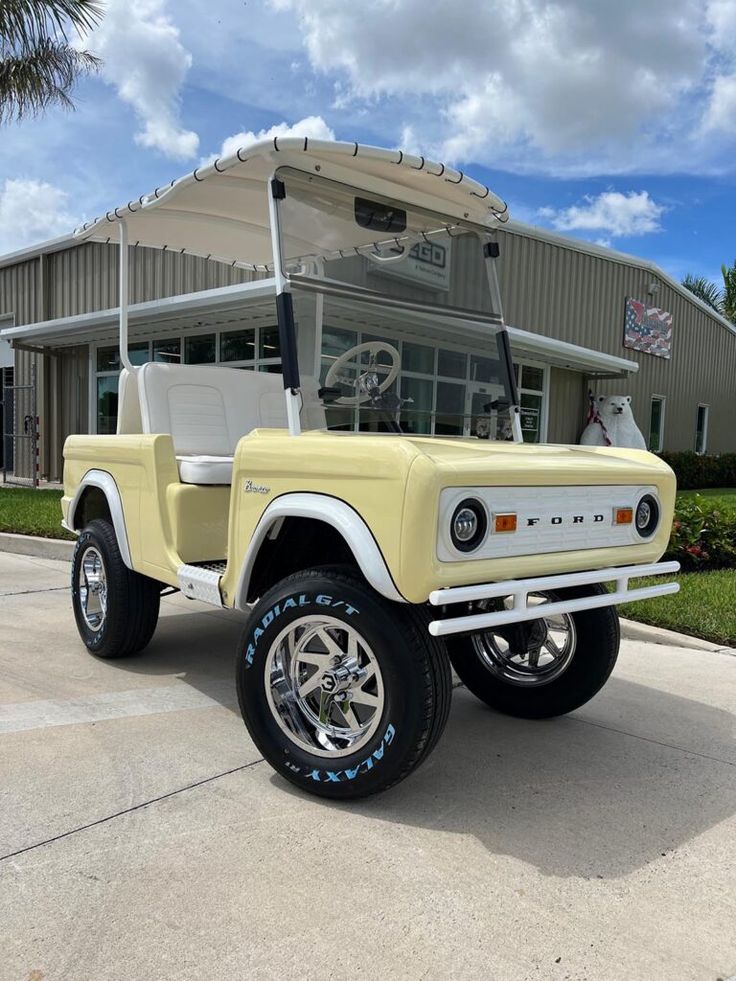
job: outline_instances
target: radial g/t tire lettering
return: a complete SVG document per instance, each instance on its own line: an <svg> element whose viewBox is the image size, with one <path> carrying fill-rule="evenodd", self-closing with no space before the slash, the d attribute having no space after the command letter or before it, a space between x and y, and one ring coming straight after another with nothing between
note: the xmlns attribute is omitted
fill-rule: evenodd
<svg viewBox="0 0 736 981"><path fill-rule="evenodd" d="M447 721L452 689L450 668L444 644L430 636L422 609L387 601L352 572L329 568L304 571L278 582L256 605L242 635L237 658L237 688L241 712L252 739L267 761L285 778L302 789L320 796L339 799L359 798L387 789L409 775L432 751Z"/></svg>

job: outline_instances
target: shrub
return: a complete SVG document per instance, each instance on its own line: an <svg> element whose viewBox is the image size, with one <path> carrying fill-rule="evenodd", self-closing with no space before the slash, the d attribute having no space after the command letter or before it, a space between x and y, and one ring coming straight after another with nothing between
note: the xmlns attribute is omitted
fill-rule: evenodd
<svg viewBox="0 0 736 981"><path fill-rule="evenodd" d="M679 489L686 490L692 489L732 487L736 485L736 454L728 453L717 456L700 455L690 451L683 452L668 452L661 454L662 459L673 469L676 475Z"/></svg>
<svg viewBox="0 0 736 981"><path fill-rule="evenodd" d="M736 513L711 505L698 494L693 498L677 501L674 521L666 558L678 560L684 569L698 570L736 567Z"/></svg>

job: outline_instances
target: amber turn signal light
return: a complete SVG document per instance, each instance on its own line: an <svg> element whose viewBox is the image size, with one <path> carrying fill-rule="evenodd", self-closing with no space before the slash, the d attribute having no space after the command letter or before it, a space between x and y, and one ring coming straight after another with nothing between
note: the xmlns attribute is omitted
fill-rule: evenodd
<svg viewBox="0 0 736 981"><path fill-rule="evenodd" d="M626 507L628 508L616 508L614 511L614 524L617 525L633 524L633 508Z"/></svg>
<svg viewBox="0 0 736 981"><path fill-rule="evenodd" d="M517 528L517 516L514 512L510 514L496 514L494 517L494 528L495 532L500 533L515 532Z"/></svg>

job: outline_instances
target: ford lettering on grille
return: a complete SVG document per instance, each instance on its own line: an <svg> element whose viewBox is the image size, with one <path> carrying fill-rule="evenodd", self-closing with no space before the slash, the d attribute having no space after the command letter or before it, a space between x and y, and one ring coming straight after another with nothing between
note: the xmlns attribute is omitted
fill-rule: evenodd
<svg viewBox="0 0 736 981"><path fill-rule="evenodd" d="M608 486L527 487L474 487L470 486L447 488L440 493L439 523L437 533L437 556L440 561L451 562L611 547L637 545L643 543L631 520L625 523L615 521L616 510L633 509L645 494L657 495L656 487L648 486ZM459 502L470 498L480 500L487 510L489 531L482 545L470 555L454 548L450 535L450 519ZM516 530L512 532L495 530L495 514L517 514Z"/></svg>

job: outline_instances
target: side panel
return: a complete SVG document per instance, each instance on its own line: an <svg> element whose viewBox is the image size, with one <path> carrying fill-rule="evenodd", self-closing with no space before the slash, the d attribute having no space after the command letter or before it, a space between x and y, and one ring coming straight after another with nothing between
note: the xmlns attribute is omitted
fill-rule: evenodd
<svg viewBox="0 0 736 981"><path fill-rule="evenodd" d="M376 541L393 579L399 568L400 545L407 475L417 452L409 441L390 438L319 433L305 433L295 439L281 430L257 430L240 441L236 450L230 511L228 565L222 584L224 602L229 606L234 605L242 568L256 529L267 507L280 497L296 492L320 495L346 503L360 516Z"/></svg>
<svg viewBox="0 0 736 981"><path fill-rule="evenodd" d="M103 471L110 475L118 491L123 511L132 569L172 585L177 585L176 571L181 562L176 550L174 532L166 500L167 487L179 483L171 436L166 435L133 435L129 436L74 436L67 439L64 451L64 495L67 500L73 499L86 474L92 470Z"/></svg>

